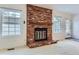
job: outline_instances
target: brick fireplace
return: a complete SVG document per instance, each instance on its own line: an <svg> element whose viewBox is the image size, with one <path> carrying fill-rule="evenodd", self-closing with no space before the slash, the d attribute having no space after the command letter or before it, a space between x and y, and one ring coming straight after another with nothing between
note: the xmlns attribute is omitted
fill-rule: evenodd
<svg viewBox="0 0 79 59"><path fill-rule="evenodd" d="M28 4L27 7L27 44L30 48L37 47L45 45L48 45L52 43L53 42L52 37L52 10L50 9L45 8L32 5Z"/></svg>

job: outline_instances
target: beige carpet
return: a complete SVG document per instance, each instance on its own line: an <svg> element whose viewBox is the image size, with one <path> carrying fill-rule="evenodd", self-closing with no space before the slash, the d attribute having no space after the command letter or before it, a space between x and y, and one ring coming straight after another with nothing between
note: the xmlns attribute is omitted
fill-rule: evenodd
<svg viewBox="0 0 79 59"><path fill-rule="evenodd" d="M71 40L62 40L64 41L60 41L56 44L48 45L40 47L34 48L29 48L27 47L26 49L26 47L14 50L10 51L0 51L0 54L3 55L3 54L6 55L4 54L13 55L79 55L79 42L78 42Z"/></svg>

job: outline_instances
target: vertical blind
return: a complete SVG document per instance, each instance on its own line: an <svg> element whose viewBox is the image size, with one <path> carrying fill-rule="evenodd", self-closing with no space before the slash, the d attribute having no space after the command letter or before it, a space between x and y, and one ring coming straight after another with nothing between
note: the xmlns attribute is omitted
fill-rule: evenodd
<svg viewBox="0 0 79 59"><path fill-rule="evenodd" d="M0 8L0 35L3 36L7 36L16 35L20 35L21 33L21 28L20 30L21 24L20 25L21 16L21 12L22 11L13 9L5 8Z"/></svg>

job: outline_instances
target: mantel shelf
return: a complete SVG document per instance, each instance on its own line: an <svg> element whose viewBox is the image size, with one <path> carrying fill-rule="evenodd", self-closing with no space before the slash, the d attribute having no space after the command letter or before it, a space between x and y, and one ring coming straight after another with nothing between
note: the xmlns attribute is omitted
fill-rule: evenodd
<svg viewBox="0 0 79 59"><path fill-rule="evenodd" d="M38 22L28 21L29 24L41 25L52 25L52 23L48 22Z"/></svg>

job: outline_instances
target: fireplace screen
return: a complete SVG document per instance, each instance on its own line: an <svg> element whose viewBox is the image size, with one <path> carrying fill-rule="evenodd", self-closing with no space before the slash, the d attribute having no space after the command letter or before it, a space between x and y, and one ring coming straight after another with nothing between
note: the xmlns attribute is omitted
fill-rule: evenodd
<svg viewBox="0 0 79 59"><path fill-rule="evenodd" d="M47 28L35 28L34 37L35 41L46 40L47 40Z"/></svg>

